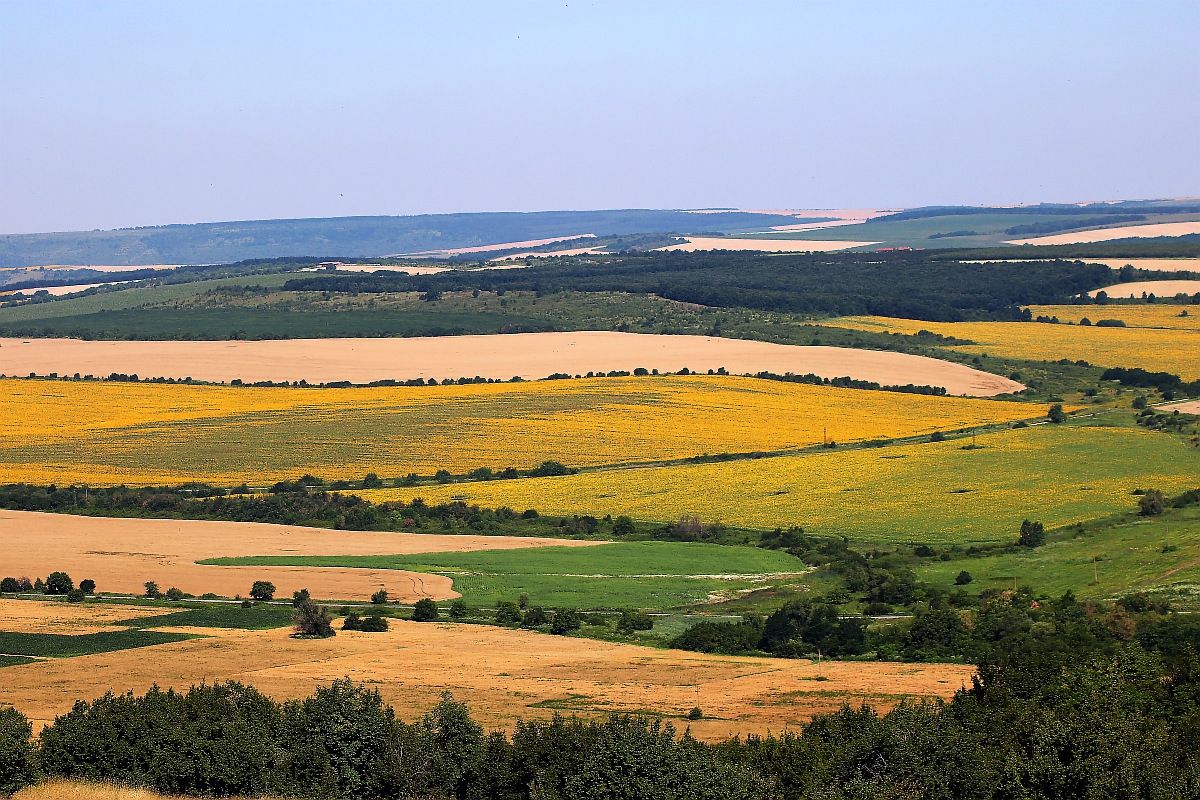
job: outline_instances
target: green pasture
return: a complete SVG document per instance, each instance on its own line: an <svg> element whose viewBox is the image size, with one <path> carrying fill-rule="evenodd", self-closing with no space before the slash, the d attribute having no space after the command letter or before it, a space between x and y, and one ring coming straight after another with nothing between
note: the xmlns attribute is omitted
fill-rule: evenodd
<svg viewBox="0 0 1200 800"><path fill-rule="evenodd" d="M658 542L630 542L581 547L553 547L490 551L384 556L261 556L209 559L202 564L248 566L301 566L407 570L452 576L454 588L472 605L489 606L500 600L516 600L525 593L532 605L548 607L669 609L705 601L713 593L737 592L775 583L804 584L808 576L798 575L808 568L790 554L753 548L694 543ZM789 575L769 577L782 572Z"/></svg>
<svg viewBox="0 0 1200 800"><path fill-rule="evenodd" d="M97 654L181 641L195 637L185 634L133 629L119 631L105 631L79 635L42 633L0 632L0 652L11 656L66 657Z"/></svg>
<svg viewBox="0 0 1200 800"><path fill-rule="evenodd" d="M1128 513L1052 532L1047 543L1041 547L981 557L931 563L916 568L920 579L950 588L959 572L965 570L974 578L966 588L973 592L988 588L1011 588L1014 584L1032 587L1036 592L1057 596L1069 590L1082 598L1113 598L1136 592L1158 593L1186 603L1200 602L1200 508L1195 506L1148 518Z"/></svg>
<svg viewBox="0 0 1200 800"><path fill-rule="evenodd" d="M178 610L164 609L165 614L149 617L138 617L114 623L136 629L171 627L188 627L221 628L248 630L264 630L285 627L292 624L292 609L289 605L256 604L244 609L239 603L191 603Z"/></svg>

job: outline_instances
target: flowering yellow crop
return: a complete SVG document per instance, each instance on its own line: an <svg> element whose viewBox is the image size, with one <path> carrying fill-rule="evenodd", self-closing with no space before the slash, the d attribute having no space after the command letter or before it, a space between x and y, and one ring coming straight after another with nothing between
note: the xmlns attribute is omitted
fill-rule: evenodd
<svg viewBox="0 0 1200 800"><path fill-rule="evenodd" d="M1051 361L1062 359L1084 360L1096 366L1136 368L1175 374L1188 381L1200 379L1200 330L1165 330L1137 327L1118 328L1025 322L967 322L943 323L881 317L845 317L824 322L820 324L862 330L914 334L922 330L972 341L976 344L953 346L955 350L1034 360ZM1101 318L1119 318L1126 306L1091 306L1092 321Z"/></svg>
<svg viewBox="0 0 1200 800"><path fill-rule="evenodd" d="M0 482L69 483L175 483L188 480L259 485L309 472L328 479L357 478L372 471L384 476L507 467L528 468L548 459L574 466L625 464L730 452L776 451L820 444L825 436L839 442L900 437L1043 416L1046 406L965 398L936 397L791 384L730 376L652 376L458 386L325 389L230 387L0 379Z"/></svg>
<svg viewBox="0 0 1200 800"><path fill-rule="evenodd" d="M1033 316L1057 317L1063 323L1077 323L1084 317L1092 323L1105 319L1122 320L1128 327L1151 328L1161 328L1200 331L1200 306L1188 306L1157 304L1139 304L1135 305L1053 305L1028 307Z"/></svg>
<svg viewBox="0 0 1200 800"><path fill-rule="evenodd" d="M1040 520L1050 528L1135 506L1134 488L1156 488L1169 493L1200 485L1200 453L1167 435L1135 429L1044 425L978 436L979 449L962 449L964 440L817 453L709 464L592 471L558 478L522 479L362 492L372 500L424 498L429 503L461 499L486 507L533 508L548 514L628 515L642 520L670 522L685 514L740 527L767 528L798 525L813 533L887 542L966 542L1014 538L1024 518Z"/></svg>

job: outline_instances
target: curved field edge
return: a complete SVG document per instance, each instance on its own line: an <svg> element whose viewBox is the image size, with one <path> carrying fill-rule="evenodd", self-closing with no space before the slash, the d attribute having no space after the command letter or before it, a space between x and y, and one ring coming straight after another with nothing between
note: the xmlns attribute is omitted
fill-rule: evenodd
<svg viewBox="0 0 1200 800"><path fill-rule="evenodd" d="M434 503L458 499L488 507L534 508L549 514L627 515L645 521L671 522L687 514L737 527L765 529L798 525L810 533L868 542L970 543L1000 541L1015 537L1023 518L1037 519L1053 528L1136 507L1135 488L1157 488L1169 493L1191 488L1200 472L1200 453L1171 436L1128 428L1046 424L978 436L975 450L961 440L720 463L593 471L572 476L359 492L372 501L424 499Z"/></svg>
<svg viewBox="0 0 1200 800"><path fill-rule="evenodd" d="M524 593L532 605L589 608L635 607L653 609L675 608L733 596L782 583L805 586L810 567L791 554L754 548L697 543L655 542L620 542L584 548L546 547L522 554L515 552L436 553L388 556L257 556L207 559L198 563L226 567L317 567L321 568L407 570L451 577L454 589L470 604L489 605L499 600L516 600Z"/></svg>
<svg viewBox="0 0 1200 800"><path fill-rule="evenodd" d="M676 459L708 454L772 451L818 445L828 438L843 442L902 437L1041 417L1045 405L814 386L733 376L673 375L453 386L349 388L266 388L61 381L0 380L0 404L7 412L0 421L0 482L160 485L190 481L260 485L308 474L355 479L371 471L389 477L448 469L457 475L477 468L528 468L550 459L576 467Z"/></svg>

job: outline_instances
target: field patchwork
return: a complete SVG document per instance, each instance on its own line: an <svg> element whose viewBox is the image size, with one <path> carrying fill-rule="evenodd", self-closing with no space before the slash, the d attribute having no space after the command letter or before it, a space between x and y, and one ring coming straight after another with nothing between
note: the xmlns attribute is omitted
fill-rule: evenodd
<svg viewBox="0 0 1200 800"><path fill-rule="evenodd" d="M1200 473L1200 454L1173 437L1140 429L1048 424L978 436L976 449L969 449L969 439L707 464L593 471L565 477L470 483L412 489L387 489L361 492L371 500L424 498L429 503L459 498L487 507L535 508L545 514L627 514L637 519L670 522L688 513L732 526L767 529L797 525L816 535L845 536L857 541L947 543L1001 541L1015 537L1023 518L1038 519L1051 528L1135 507L1134 488L1158 488L1170 494L1194 486Z"/></svg>
<svg viewBox="0 0 1200 800"><path fill-rule="evenodd" d="M950 348L961 352L978 353L1032 360L1053 361L1061 359L1082 360L1103 367L1138 367L1151 371L1163 371L1178 375L1187 381L1200 379L1200 331L1042 324L1029 322L966 322L944 323L881 317L846 317L822 322L821 324L868 331L914 334L922 330L972 341L973 345L957 345ZM1096 315L1095 319L1118 318L1127 306L1089 306L1086 311ZM1184 307L1176 307L1176 313Z"/></svg>
<svg viewBox="0 0 1200 800"><path fill-rule="evenodd" d="M820 445L826 436L840 442L902 437L1040 417L1045 405L819 387L729 376L651 376L455 386L324 389L199 386L100 382L0 380L0 482L157 485L189 481L260 486L309 473L330 479L358 478L372 471L384 476L430 475L443 468L459 475L480 467L526 469L550 459L575 467L675 459L727 452L771 451Z"/></svg>
<svg viewBox="0 0 1200 800"><path fill-rule="evenodd" d="M1129 328L1152 328L1200 331L1200 306L1184 306L1155 303L1131 305L1059 305L1029 306L1032 316L1058 317L1061 322L1078 324L1081 319L1086 318L1094 325L1098 320L1120 320Z"/></svg>

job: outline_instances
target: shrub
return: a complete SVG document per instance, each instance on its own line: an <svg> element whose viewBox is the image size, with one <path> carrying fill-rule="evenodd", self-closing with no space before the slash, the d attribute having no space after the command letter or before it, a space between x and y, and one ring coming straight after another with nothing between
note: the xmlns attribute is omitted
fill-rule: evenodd
<svg viewBox="0 0 1200 800"><path fill-rule="evenodd" d="M438 609L436 603L431 599L427 598L423 598L414 603L413 620L419 622L435 621L438 617Z"/></svg>
<svg viewBox="0 0 1200 800"><path fill-rule="evenodd" d="M632 520L630 517L623 515L617 517L614 521L612 531L613 535L621 537L629 536L636 533L636 529Z"/></svg>
<svg viewBox="0 0 1200 800"><path fill-rule="evenodd" d="M934 443L941 442L945 440L945 436L943 432L939 431L934 431L930 436L930 442Z"/></svg>
<svg viewBox="0 0 1200 800"><path fill-rule="evenodd" d="M362 485L364 489L373 489L382 487L383 483L376 473L373 472L369 473L363 478Z"/></svg>
<svg viewBox="0 0 1200 800"><path fill-rule="evenodd" d="M1018 540L1018 545L1029 548L1035 548L1044 544L1045 540L1045 531L1042 522L1032 522L1029 520L1024 520L1022 524Z"/></svg>
<svg viewBox="0 0 1200 800"><path fill-rule="evenodd" d="M35 781L37 775L35 750L31 742L32 726L24 716L11 707L0 707L0 796L6 796Z"/></svg>
<svg viewBox="0 0 1200 800"><path fill-rule="evenodd" d="M251 598L260 601L269 601L273 599L276 588L274 584L268 581L262 580L258 580L253 583L249 593Z"/></svg>
<svg viewBox="0 0 1200 800"><path fill-rule="evenodd" d="M1140 395L1133 398L1131 405L1132 409L1141 410L1147 407L1147 397Z"/></svg>
<svg viewBox="0 0 1200 800"><path fill-rule="evenodd" d="M378 614L372 614L362 620L360 625L359 630L365 632L385 632L389 630L389 621L385 618Z"/></svg>
<svg viewBox="0 0 1200 800"><path fill-rule="evenodd" d="M623 634L627 634L637 631L651 630L653 627L653 620L648 614L634 609L625 609L622 612L617 624L617 631Z"/></svg>
<svg viewBox="0 0 1200 800"><path fill-rule="evenodd" d="M969 572L962 570L956 577L955 584L961 586L966 585L971 583L973 579Z"/></svg>
<svg viewBox="0 0 1200 800"><path fill-rule="evenodd" d="M373 604L380 605L387 604L389 595L387 591L382 588L371 595L370 602Z"/></svg>
<svg viewBox="0 0 1200 800"><path fill-rule="evenodd" d="M703 714L702 710L698 707L694 707L687 713L687 718L692 721L696 721L703 718Z"/></svg>
<svg viewBox="0 0 1200 800"><path fill-rule="evenodd" d="M307 588L303 588L294 592L293 591L292 602L293 607L298 607L305 602L311 600L311 594Z"/></svg>
<svg viewBox="0 0 1200 800"><path fill-rule="evenodd" d="M550 618L541 607L532 607L525 611L524 618L521 623L521 628L532 629L550 623Z"/></svg>
<svg viewBox="0 0 1200 800"><path fill-rule="evenodd" d="M573 609L558 609L555 613L551 625L550 633L554 635L565 635L573 631L580 629L581 623L578 612Z"/></svg>
<svg viewBox="0 0 1200 800"><path fill-rule="evenodd" d="M469 608L464 599L460 598L452 602L449 611L449 616L453 619L463 619L469 615Z"/></svg>
<svg viewBox="0 0 1200 800"><path fill-rule="evenodd" d="M145 597L152 599L156 599L161 598L162 594L156 582L152 581L148 581L144 583L145 591Z"/></svg>
<svg viewBox="0 0 1200 800"><path fill-rule="evenodd" d="M79 589L85 593L90 595L94 595L96 590L96 585L94 580L90 579L83 579L79 585Z"/></svg>
<svg viewBox="0 0 1200 800"><path fill-rule="evenodd" d="M497 612L496 610L495 620L497 624L504 625L519 624L522 620L522 613L517 603L510 601L500 601L496 603Z"/></svg>
<svg viewBox="0 0 1200 800"><path fill-rule="evenodd" d="M87 594L81 589L75 588L68 592L66 596L68 602L83 602Z"/></svg>
<svg viewBox="0 0 1200 800"><path fill-rule="evenodd" d="M1152 516L1162 514L1166 508L1166 502L1162 492L1156 489L1150 489L1139 499L1138 503L1141 516Z"/></svg>
<svg viewBox="0 0 1200 800"><path fill-rule="evenodd" d="M166 599L170 601L178 601L183 599L184 593L178 587L170 587L166 593Z"/></svg>
<svg viewBox="0 0 1200 800"><path fill-rule="evenodd" d="M51 572L46 580L45 587L45 593L53 595L64 595L74 589L74 583L67 573L59 571Z"/></svg>
<svg viewBox="0 0 1200 800"><path fill-rule="evenodd" d="M327 608L310 600L295 608L293 615L293 619L295 623L295 635L305 637L329 638L335 634L332 626L332 621Z"/></svg>
<svg viewBox="0 0 1200 800"><path fill-rule="evenodd" d="M342 628L344 630L362 630L362 619L358 613L351 611L344 617Z"/></svg>

